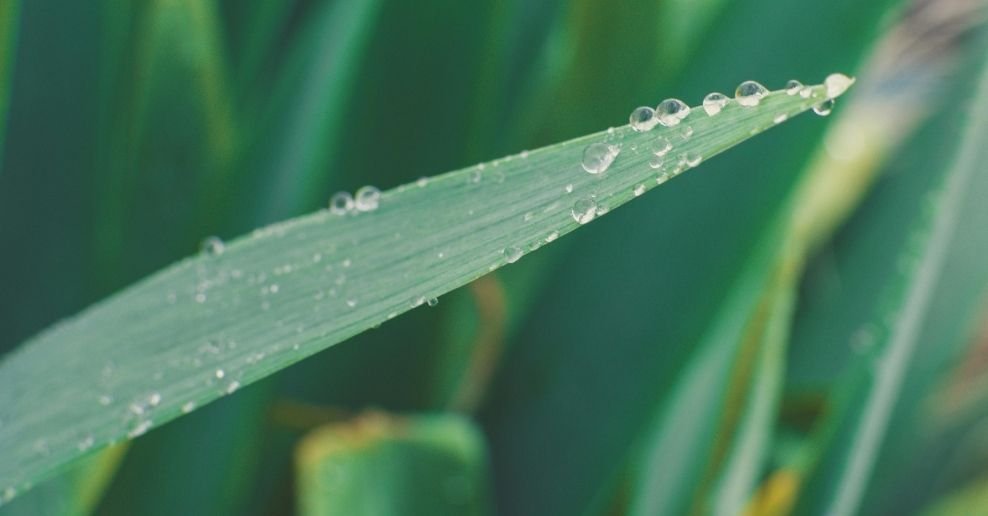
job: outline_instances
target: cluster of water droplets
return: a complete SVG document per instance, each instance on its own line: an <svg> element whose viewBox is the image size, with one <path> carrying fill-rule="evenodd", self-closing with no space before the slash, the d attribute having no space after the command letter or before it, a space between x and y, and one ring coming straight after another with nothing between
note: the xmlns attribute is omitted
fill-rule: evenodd
<svg viewBox="0 0 988 516"><path fill-rule="evenodd" d="M364 186L359 189L352 195L348 192L343 191L335 193L329 200L329 209L331 213L340 216L354 213L365 212L370 212L376 210L379 205L381 194L380 190L373 186Z"/></svg>

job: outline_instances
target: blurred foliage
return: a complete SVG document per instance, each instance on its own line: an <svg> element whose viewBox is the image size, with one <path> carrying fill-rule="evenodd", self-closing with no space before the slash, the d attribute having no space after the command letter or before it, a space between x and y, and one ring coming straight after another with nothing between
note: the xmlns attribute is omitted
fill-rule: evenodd
<svg viewBox="0 0 988 516"><path fill-rule="evenodd" d="M434 470L467 467L478 488L490 477L490 512L510 514L669 513L825 514L838 484L858 491L848 514L969 514L985 500L986 449L985 285L988 279L984 174L976 175L959 198L937 196L957 159L959 144L987 115L973 107L984 70L981 0L835 1L817 5L781 0L545 0L419 0L160 0L80 2L0 0L0 242L0 352L194 250L205 234L227 237L322 206L331 192L371 183L386 189L428 175L622 124L633 107L679 96L694 105L711 89L730 93L739 81L754 78L775 89L792 77L814 83L836 70L860 77L852 99L827 120L805 117L759 137L560 242L444 298L434 310L416 310L167 425L123 448L101 451L0 509L0 514L279 514L324 505L293 461L334 428L360 427L368 407L399 414L454 412L462 415L397 417L425 422L425 442L382 443L389 451L319 455L326 468L380 467L360 471L340 502L378 497L397 504ZM849 477L845 466L860 458L853 423L874 413L853 406L872 397L894 327L914 324L914 342L885 422L864 475ZM926 228L944 211L958 214L921 313L903 311L918 283L915 266L935 245ZM464 432L470 438L467 462L446 461L461 450Z"/></svg>

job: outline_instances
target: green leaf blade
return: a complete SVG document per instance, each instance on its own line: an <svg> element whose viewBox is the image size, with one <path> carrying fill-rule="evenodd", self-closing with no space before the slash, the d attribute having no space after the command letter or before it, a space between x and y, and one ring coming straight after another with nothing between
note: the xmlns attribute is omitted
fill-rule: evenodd
<svg viewBox="0 0 988 516"><path fill-rule="evenodd" d="M285 367L515 260L514 248L526 253L580 226L571 213L575 201L595 197L601 213L633 199L639 184L651 189L676 169L651 169L651 144L658 136L677 138L671 157L686 155L708 158L777 124L779 115L794 116L826 98L823 86L816 86L810 99L776 92L764 98L756 109L732 105L713 118L698 109L680 126L639 134L626 127L593 135L394 189L382 195L379 208L369 213L340 216L324 211L265 228L230 243L222 253L185 259L34 338L0 362L0 447L10 452L0 467L0 486L20 487L40 480L80 454L79 442L92 442L99 447L135 436ZM584 146L614 137L624 148L606 174L590 175L580 167ZM682 133L688 123L695 133L684 141ZM56 368L51 365L52 356L62 357Z"/></svg>

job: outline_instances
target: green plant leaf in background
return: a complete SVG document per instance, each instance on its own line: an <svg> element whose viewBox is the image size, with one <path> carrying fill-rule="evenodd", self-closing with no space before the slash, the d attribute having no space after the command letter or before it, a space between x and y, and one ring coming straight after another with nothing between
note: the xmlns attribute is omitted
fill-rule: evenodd
<svg viewBox="0 0 988 516"><path fill-rule="evenodd" d="M80 455L79 442L93 443L94 450L125 437L136 437L154 427L241 387L504 265L624 203L682 171L841 92L818 86L807 89L807 97L774 91L752 109L731 102L718 116L708 116L698 109L680 125L642 133L623 127L400 187L379 197L358 194L358 206L367 213L338 214L325 211L262 229L227 245L213 243L201 256L178 263L34 338L0 363L0 445L11 453L0 467L0 485L18 489L42 479ZM606 161L612 160L618 146L622 149L605 173L589 174L581 167L586 147L606 150ZM661 138L676 142L660 163L653 151ZM56 371L48 361L53 353L64 358Z"/></svg>
<svg viewBox="0 0 988 516"><path fill-rule="evenodd" d="M33 489L10 504L3 507L3 515L8 516L34 516L41 515L84 516L93 513L107 485L112 481L116 470L127 449L127 443L104 449L101 453L88 456L78 461L65 473ZM14 494L9 492L0 494L0 499Z"/></svg>
<svg viewBox="0 0 988 516"><path fill-rule="evenodd" d="M3 151L5 140L5 133L7 125L7 116L10 97L10 82L13 74L15 51L17 40L20 4L19 0L8 0L0 4L0 173L2 173Z"/></svg>
<svg viewBox="0 0 988 516"><path fill-rule="evenodd" d="M367 413L350 422L327 426L313 431L300 443L297 453L299 515L312 516L347 514L399 515L404 514L448 514L479 515L490 514L486 451L481 433L467 418L451 415L398 418L376 413Z"/></svg>

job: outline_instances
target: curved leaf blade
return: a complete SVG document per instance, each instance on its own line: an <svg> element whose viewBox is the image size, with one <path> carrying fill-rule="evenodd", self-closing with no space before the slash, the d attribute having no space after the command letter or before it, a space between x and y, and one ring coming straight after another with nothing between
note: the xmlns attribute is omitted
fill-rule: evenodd
<svg viewBox="0 0 988 516"><path fill-rule="evenodd" d="M262 229L231 243L221 254L189 257L33 338L0 363L0 445L8 454L0 469L0 485L20 488L42 479L81 454L80 441L100 447L144 432L287 366L496 269L580 226L571 213L576 201L595 198L599 216L693 165L778 124L782 114L790 118L826 98L826 88L816 85L808 98L776 92L765 97L757 109L744 108L733 103L714 118L697 111L681 126L643 133L623 127L403 186L383 194L376 212L342 216L323 211ZM605 174L589 175L580 166L585 145L607 141L625 148ZM650 167L652 144L660 136L677 142L660 169ZM695 135L683 138L688 123ZM62 358L54 367L50 358Z"/></svg>

